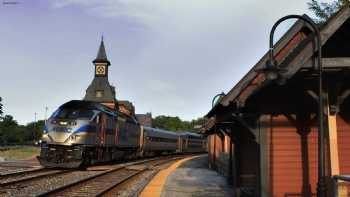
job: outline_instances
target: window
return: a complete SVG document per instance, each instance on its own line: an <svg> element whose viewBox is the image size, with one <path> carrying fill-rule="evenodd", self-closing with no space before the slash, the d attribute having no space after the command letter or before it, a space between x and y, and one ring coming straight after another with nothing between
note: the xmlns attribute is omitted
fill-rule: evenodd
<svg viewBox="0 0 350 197"><path fill-rule="evenodd" d="M51 118L64 119L90 119L94 116L95 112L93 110L85 109L64 108L63 108L56 111L51 117Z"/></svg>
<svg viewBox="0 0 350 197"><path fill-rule="evenodd" d="M162 142L173 143L177 143L177 139L162 138L160 137L152 137L148 136L147 138L149 141L156 142Z"/></svg>
<svg viewBox="0 0 350 197"><path fill-rule="evenodd" d="M96 93L96 97L99 98L103 97L103 90L97 90Z"/></svg>

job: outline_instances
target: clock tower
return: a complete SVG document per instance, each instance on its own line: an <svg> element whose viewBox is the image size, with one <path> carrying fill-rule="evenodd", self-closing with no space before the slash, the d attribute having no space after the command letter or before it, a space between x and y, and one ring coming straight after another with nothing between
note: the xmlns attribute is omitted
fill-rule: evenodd
<svg viewBox="0 0 350 197"><path fill-rule="evenodd" d="M93 62L95 68L94 69L94 78L92 82L89 86L86 91L86 96L85 94L84 100L99 102L105 104L110 107L115 108L116 99L115 98L115 87L114 87L109 84L108 77L108 72L110 64L110 62L107 57L103 39L103 37L102 37L99 49L97 55L97 56Z"/></svg>

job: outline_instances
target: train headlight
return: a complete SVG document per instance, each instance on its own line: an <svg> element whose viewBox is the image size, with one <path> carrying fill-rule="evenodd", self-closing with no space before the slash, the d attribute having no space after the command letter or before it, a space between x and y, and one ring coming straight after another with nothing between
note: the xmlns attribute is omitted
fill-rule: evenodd
<svg viewBox="0 0 350 197"><path fill-rule="evenodd" d="M45 142L51 141L51 140L48 134L46 133L42 135L42 141Z"/></svg>

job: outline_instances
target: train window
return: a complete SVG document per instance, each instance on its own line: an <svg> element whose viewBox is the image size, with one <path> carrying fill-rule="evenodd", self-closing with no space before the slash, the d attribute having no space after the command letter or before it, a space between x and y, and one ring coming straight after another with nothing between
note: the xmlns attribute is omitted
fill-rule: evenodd
<svg viewBox="0 0 350 197"><path fill-rule="evenodd" d="M91 119L94 115L95 114L93 110L84 109L64 108L56 112L52 115L52 118L65 119Z"/></svg>
<svg viewBox="0 0 350 197"><path fill-rule="evenodd" d="M147 137L147 140L155 142L162 142L173 143L177 143L177 139L162 138L160 137Z"/></svg>

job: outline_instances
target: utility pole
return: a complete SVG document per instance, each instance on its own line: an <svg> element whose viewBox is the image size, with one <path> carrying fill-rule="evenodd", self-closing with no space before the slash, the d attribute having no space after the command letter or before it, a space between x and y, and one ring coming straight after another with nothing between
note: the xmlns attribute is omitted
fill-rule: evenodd
<svg viewBox="0 0 350 197"><path fill-rule="evenodd" d="M46 105L45 109L45 113L44 118L46 124L47 118L48 107Z"/></svg>
<svg viewBox="0 0 350 197"><path fill-rule="evenodd" d="M35 111L34 116L34 123L33 134L32 135L34 141L36 138L36 133L37 119L37 114Z"/></svg>

